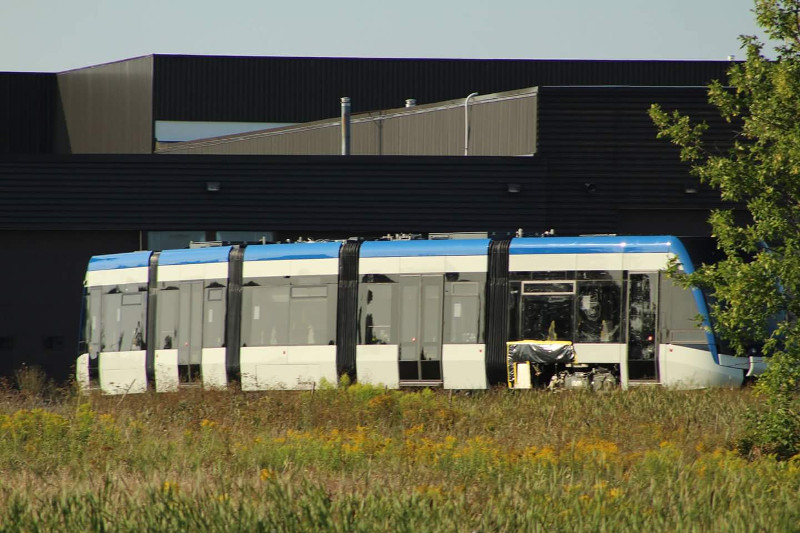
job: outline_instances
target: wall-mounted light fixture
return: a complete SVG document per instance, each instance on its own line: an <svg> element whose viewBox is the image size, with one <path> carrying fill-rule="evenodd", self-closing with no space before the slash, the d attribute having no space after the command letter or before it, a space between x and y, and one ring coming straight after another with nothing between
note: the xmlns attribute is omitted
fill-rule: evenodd
<svg viewBox="0 0 800 533"><path fill-rule="evenodd" d="M206 191L209 192L219 192L221 189L221 183L216 181L210 181L206 182Z"/></svg>
<svg viewBox="0 0 800 533"><path fill-rule="evenodd" d="M691 185L685 187L684 192L686 194L697 194L698 192L698 190L696 186L691 186Z"/></svg>
<svg viewBox="0 0 800 533"><path fill-rule="evenodd" d="M508 184L507 185L507 189L508 193L517 194L521 192L522 190L522 185L518 183L510 183Z"/></svg>
<svg viewBox="0 0 800 533"><path fill-rule="evenodd" d="M597 188L595 184L590 182L584 183L585 192L589 193L593 193L596 192Z"/></svg>

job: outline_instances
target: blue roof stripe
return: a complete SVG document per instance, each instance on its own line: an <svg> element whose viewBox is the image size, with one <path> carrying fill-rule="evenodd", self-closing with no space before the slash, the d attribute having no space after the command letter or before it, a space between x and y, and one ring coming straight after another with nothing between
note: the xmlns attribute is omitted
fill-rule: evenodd
<svg viewBox="0 0 800 533"><path fill-rule="evenodd" d="M161 253L158 259L158 265L162 266L192 264L215 263L227 262L230 254L231 246L216 247L188 249L170 250L166 250Z"/></svg>
<svg viewBox="0 0 800 533"><path fill-rule="evenodd" d="M452 256L487 255L490 239L454 239L452 240L422 240L400 241L371 241L363 243L360 250L360 257L365 258L390 257Z"/></svg>
<svg viewBox="0 0 800 533"><path fill-rule="evenodd" d="M314 259L338 259L339 255L339 250L341 246L341 242L317 242L313 243L294 243L259 245L252 245L245 248L244 259L246 261L289 260Z"/></svg>
<svg viewBox="0 0 800 533"><path fill-rule="evenodd" d="M578 254L601 253L647 253L674 252L673 247L675 243L680 243L676 236L595 236L591 237L554 237L532 238L516 238L512 240L509 253L513 255L532 254L552 254L569 253Z"/></svg>
<svg viewBox="0 0 800 533"><path fill-rule="evenodd" d="M149 266L149 261L152 251L138 251L134 252L95 256L90 259L87 267L88 271L96 271L143 267Z"/></svg>

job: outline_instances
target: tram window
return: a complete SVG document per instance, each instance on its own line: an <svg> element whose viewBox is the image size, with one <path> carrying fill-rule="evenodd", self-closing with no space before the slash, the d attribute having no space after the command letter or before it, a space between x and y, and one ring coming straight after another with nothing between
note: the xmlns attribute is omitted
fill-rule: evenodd
<svg viewBox="0 0 800 533"><path fill-rule="evenodd" d="M528 294L542 294L565 293L570 293L574 292L574 281L567 282L560 283L544 282L531 282L523 284L523 293Z"/></svg>
<svg viewBox="0 0 800 533"><path fill-rule="evenodd" d="M401 342L413 342L418 334L419 328L419 317L420 313L418 277L411 277L409 278L401 278L401 283L402 311L400 315L400 338ZM412 353L401 353L401 358L409 358L413 360L419 359L418 354ZM406 283L404 279L410 280Z"/></svg>
<svg viewBox="0 0 800 533"><path fill-rule="evenodd" d="M655 334L657 306L656 301L657 289L654 285L658 274L629 274L629 340L628 354L629 359L642 360L651 360L655 358Z"/></svg>
<svg viewBox="0 0 800 533"><path fill-rule="evenodd" d="M562 294L560 295L540 295L524 296L522 300L522 316L521 333L523 339L536 340L573 340L572 329L574 301L574 296L570 294Z"/></svg>
<svg viewBox="0 0 800 533"><path fill-rule="evenodd" d="M441 295L442 287L440 282L438 287L433 285L423 285L423 316L426 317L436 318L433 320L424 320L422 324L422 341L428 343L441 343L441 330L442 324L441 320L442 312L442 306Z"/></svg>
<svg viewBox="0 0 800 533"><path fill-rule="evenodd" d="M142 294L123 294L122 296L121 305L125 306L128 305L141 305L142 301Z"/></svg>
<svg viewBox="0 0 800 533"><path fill-rule="evenodd" d="M86 349L92 358L96 357L101 350L101 314L100 316L102 291L100 288L89 288L85 297L85 309L84 324L82 344L82 350Z"/></svg>
<svg viewBox="0 0 800 533"><path fill-rule="evenodd" d="M242 339L243 346L312 345L335 345L336 317L336 294L337 285L335 276L296 276L298 277L264 278L246 283L243 288Z"/></svg>
<svg viewBox="0 0 800 533"><path fill-rule="evenodd" d="M660 285L660 299L662 303L660 310L659 327L662 331L662 339L671 344L690 346L707 345L706 331L698 321L698 308L692 291L681 287L668 277L662 277ZM730 353L728 346L724 346L724 353ZM718 347L722 352L723 348L718 342Z"/></svg>
<svg viewBox="0 0 800 533"><path fill-rule="evenodd" d="M225 290L221 283L218 281L213 282L204 289L206 295L204 309L204 323L202 328L203 334L203 347L208 348L218 348L224 346L225 328L225 316L226 310L224 296Z"/></svg>
<svg viewBox="0 0 800 533"><path fill-rule="evenodd" d="M533 271L531 272L517 272L511 273L511 278L519 280L547 281L554 280L552 281L565 280L575 280L575 271Z"/></svg>
<svg viewBox="0 0 800 533"><path fill-rule="evenodd" d="M393 325L393 295L396 285L392 283L366 283L361 285L361 302L359 312L361 319L360 328L364 332L363 339L364 344L392 344L396 341Z"/></svg>
<svg viewBox="0 0 800 533"><path fill-rule="evenodd" d="M578 282L577 286L576 311L576 342L589 342L593 343L620 342L621 336L621 300L622 290L621 285L613 282L593 281Z"/></svg>
<svg viewBox="0 0 800 533"><path fill-rule="evenodd" d="M289 312L289 286L245 286L243 293L243 317L242 340L245 346L263 346L286 345L288 340Z"/></svg>
<svg viewBox="0 0 800 533"><path fill-rule="evenodd" d="M332 343L328 320L328 306L326 301L329 289L325 286L311 287L299 286L301 287L291 287L290 324L289 345L322 345Z"/></svg>
<svg viewBox="0 0 800 533"><path fill-rule="evenodd" d="M446 343L455 344L463 343L468 344L483 342L483 333L481 329L481 309L482 303L481 288L484 284L477 282L447 282L445 288L444 338Z"/></svg>
<svg viewBox="0 0 800 533"><path fill-rule="evenodd" d="M327 298L327 287L323 286L311 287L299 286L291 287L291 296L293 299L308 298Z"/></svg>
<svg viewBox="0 0 800 533"><path fill-rule="evenodd" d="M101 308L100 319L101 323L100 332L100 350L106 352L114 352L140 350L145 349L146 329L146 307L144 301L143 293L147 290L146 285L132 284L105 287L100 299Z"/></svg>
<svg viewBox="0 0 800 533"><path fill-rule="evenodd" d="M178 328L179 298L180 292L177 286L172 285L170 286L164 286L159 290L157 302L157 313L156 322L157 326L156 347L160 349L176 349L178 345L177 342Z"/></svg>

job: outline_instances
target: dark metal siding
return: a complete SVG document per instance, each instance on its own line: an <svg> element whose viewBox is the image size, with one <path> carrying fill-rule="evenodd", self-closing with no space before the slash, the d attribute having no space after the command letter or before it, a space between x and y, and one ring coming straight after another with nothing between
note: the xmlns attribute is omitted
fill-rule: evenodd
<svg viewBox="0 0 800 533"><path fill-rule="evenodd" d="M665 214L657 232L669 232L671 225L670 209L704 209L720 205L716 192L702 189L696 194L685 194L686 185L696 185L683 166L668 153L659 156L652 152L647 159L606 158L471 157L317 156L79 156L33 160L20 159L0 161L0 228L173 230L178 229L245 230L260 228L304 234L337 231L347 234L404 231L512 231L521 227L533 232L553 228L560 233L618 232L620 209L660 209ZM206 191L206 181L219 182L221 191L214 193ZM509 193L510 184L516 185L520 192ZM594 193L586 189L586 183L595 184ZM705 234L705 227L696 229L697 234Z"/></svg>
<svg viewBox="0 0 800 533"><path fill-rule="evenodd" d="M655 228L682 234L707 233L707 208L721 206L717 193L699 185L689 173L689 166L678 161L678 150L666 140L656 138L657 131L647 113L652 103L659 103L667 110L677 109L709 124L707 140L709 149L724 149L730 145L736 130L720 119L718 114L708 102L705 88L543 87L539 92L538 152L536 156L547 169L549 196L559 201L548 205L548 221L561 233L587 232L616 233L646 232L658 233ZM674 232L665 227L662 217L674 226ZM686 189L697 189L697 194L687 194ZM683 214L676 218L677 209Z"/></svg>
<svg viewBox="0 0 800 533"><path fill-rule="evenodd" d="M544 196L535 192L544 186L542 171L528 158L391 157L193 156L77 156L35 161L0 161L0 228L25 228L190 229L202 225L208 229L245 230L258 227L282 231L343 231L352 233L382 231L435 231L505 229L522 225L538 228L544 220ZM514 197L506 191L508 182L529 184L528 193ZM206 192L206 181L220 182L221 190L217 193Z"/></svg>
<svg viewBox="0 0 800 533"><path fill-rule="evenodd" d="M415 98L419 104L462 98L474 91L485 94L536 86L585 85L702 86L714 79L724 79L729 62L720 61L639 61L396 59L192 56L158 55L154 57L154 120L307 122L338 116L340 96L351 96L353 113L400 107L407 98Z"/></svg>
<svg viewBox="0 0 800 533"><path fill-rule="evenodd" d="M729 146L733 137L732 129L719 117L719 113L709 104L706 87L541 87L539 91L538 142L539 154L551 156L565 154L570 157L595 158L602 154L646 158L648 153L667 151L677 156L678 151L669 149L667 141L655 138L657 131L648 115L651 104L658 103L668 111L676 109L691 116L693 120L708 122L711 127L706 138L715 146Z"/></svg>
<svg viewBox="0 0 800 533"><path fill-rule="evenodd" d="M152 55L58 74L59 100L57 134L57 152L62 153L151 153L153 143L152 84L153 60Z"/></svg>
<svg viewBox="0 0 800 533"><path fill-rule="evenodd" d="M56 74L0 73L0 154L46 154L52 152L53 140L53 126L55 119L56 89Z"/></svg>
<svg viewBox="0 0 800 533"><path fill-rule="evenodd" d="M92 255L136 250L139 240L138 232L84 231L0 231L0 262L5 281L0 307L0 375L9 376L23 364L41 367L53 377L66 378L69 373L73 374L77 351L83 281L88 261Z"/></svg>

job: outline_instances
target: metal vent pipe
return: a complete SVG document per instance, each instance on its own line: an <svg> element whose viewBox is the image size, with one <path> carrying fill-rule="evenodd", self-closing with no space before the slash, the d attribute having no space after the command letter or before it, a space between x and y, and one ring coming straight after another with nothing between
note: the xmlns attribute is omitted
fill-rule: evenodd
<svg viewBox="0 0 800 533"><path fill-rule="evenodd" d="M470 99L478 95L480 93L474 92L467 96L464 103L465 115L465 122L464 145L464 155L467 156L469 155L469 135L470 131L469 116L469 103Z"/></svg>
<svg viewBox="0 0 800 533"><path fill-rule="evenodd" d="M341 155L350 155L350 130L351 122L350 118L351 112L351 105L349 97L341 97Z"/></svg>

